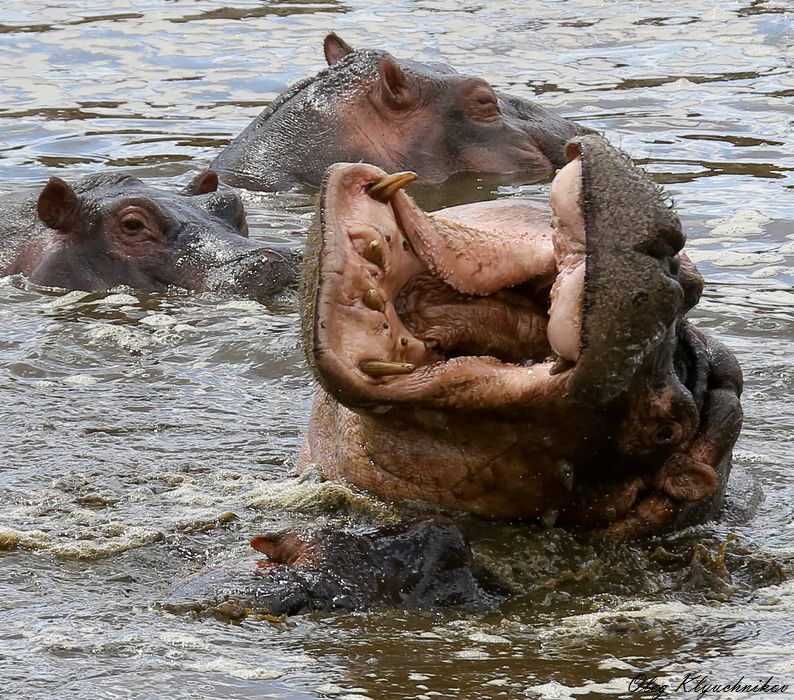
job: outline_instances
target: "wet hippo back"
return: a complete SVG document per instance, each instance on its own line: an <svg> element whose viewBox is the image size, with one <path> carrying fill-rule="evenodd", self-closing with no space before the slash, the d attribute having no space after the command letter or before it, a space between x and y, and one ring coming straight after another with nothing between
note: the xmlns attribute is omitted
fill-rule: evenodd
<svg viewBox="0 0 794 700"><path fill-rule="evenodd" d="M494 609L505 600L507 590L493 575L474 562L468 545L459 529L449 519L431 518L413 522L377 528L358 533L327 528L311 531L273 533L254 538L251 545L267 556L249 557L205 570L171 590L162 603L171 612L210 613L227 617L240 617L248 614L293 615L316 611L340 611L365 610L380 607L397 607L410 610L450 607L478 610Z"/></svg>

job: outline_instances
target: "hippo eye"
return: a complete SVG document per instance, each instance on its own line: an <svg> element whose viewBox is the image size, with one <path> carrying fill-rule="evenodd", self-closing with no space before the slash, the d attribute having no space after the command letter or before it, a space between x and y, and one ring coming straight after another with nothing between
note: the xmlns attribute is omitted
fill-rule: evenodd
<svg viewBox="0 0 794 700"><path fill-rule="evenodd" d="M120 223L123 231L127 233L134 234L140 233L146 226L145 222L139 215L128 215L123 218Z"/></svg>

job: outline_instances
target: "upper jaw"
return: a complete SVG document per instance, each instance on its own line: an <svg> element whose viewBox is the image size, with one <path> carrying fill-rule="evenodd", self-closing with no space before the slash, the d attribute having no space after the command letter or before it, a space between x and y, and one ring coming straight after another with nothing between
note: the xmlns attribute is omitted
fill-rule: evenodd
<svg viewBox="0 0 794 700"><path fill-rule="evenodd" d="M620 151L598 136L586 135L568 141L566 151L569 158L578 154L582 163L582 191L586 237L586 265L580 345L581 350L576 372L569 387L572 395L583 401L605 404L627 392L635 378L660 350L669 345L672 330L685 311L684 293L678 271L678 254L685 241L680 222L653 182Z"/></svg>

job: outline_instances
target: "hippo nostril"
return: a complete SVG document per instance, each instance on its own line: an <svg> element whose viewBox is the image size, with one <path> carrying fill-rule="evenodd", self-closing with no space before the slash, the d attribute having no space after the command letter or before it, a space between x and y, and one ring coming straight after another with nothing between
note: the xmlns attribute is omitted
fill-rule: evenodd
<svg viewBox="0 0 794 700"><path fill-rule="evenodd" d="M653 444L662 445L669 444L676 441L680 438L681 431L680 426L672 424L667 424L660 427L653 433L652 440Z"/></svg>
<svg viewBox="0 0 794 700"><path fill-rule="evenodd" d="M673 432L671 428L668 426L658 430L655 437L658 442L664 442L669 441L672 437Z"/></svg>

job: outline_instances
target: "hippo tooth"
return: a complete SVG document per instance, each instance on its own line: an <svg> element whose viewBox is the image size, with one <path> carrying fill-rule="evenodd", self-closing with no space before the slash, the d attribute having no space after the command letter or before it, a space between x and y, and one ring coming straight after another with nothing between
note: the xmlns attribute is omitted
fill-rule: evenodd
<svg viewBox="0 0 794 700"><path fill-rule="evenodd" d="M549 370L549 375L555 375L563 372L573 367L575 363L561 357L557 357L553 365Z"/></svg>
<svg viewBox="0 0 794 700"><path fill-rule="evenodd" d="M385 303L383 298L376 289L369 289L365 294L363 298L364 304L371 310L382 312L385 310Z"/></svg>
<svg viewBox="0 0 794 700"><path fill-rule="evenodd" d="M424 341L424 344L427 349L434 349L439 346L439 341L435 339L429 339Z"/></svg>
<svg viewBox="0 0 794 700"><path fill-rule="evenodd" d="M560 460L556 465L555 474L557 478L568 491L572 490L574 482L574 473L572 465L564 460Z"/></svg>
<svg viewBox="0 0 794 700"><path fill-rule="evenodd" d="M362 372L372 377L378 377L394 375L403 375L412 373L415 369L415 365L411 363L397 362L378 360L367 360L360 363L359 367Z"/></svg>
<svg viewBox="0 0 794 700"><path fill-rule="evenodd" d="M370 197L383 204L389 203L396 193L405 186L415 181L418 177L416 173L412 171L401 171L403 172L394 173L383 178L377 182L370 185L367 191Z"/></svg>
<svg viewBox="0 0 794 700"><path fill-rule="evenodd" d="M364 248L363 257L370 262L382 268L384 267L385 260L383 248L379 240L372 240L369 245Z"/></svg>

